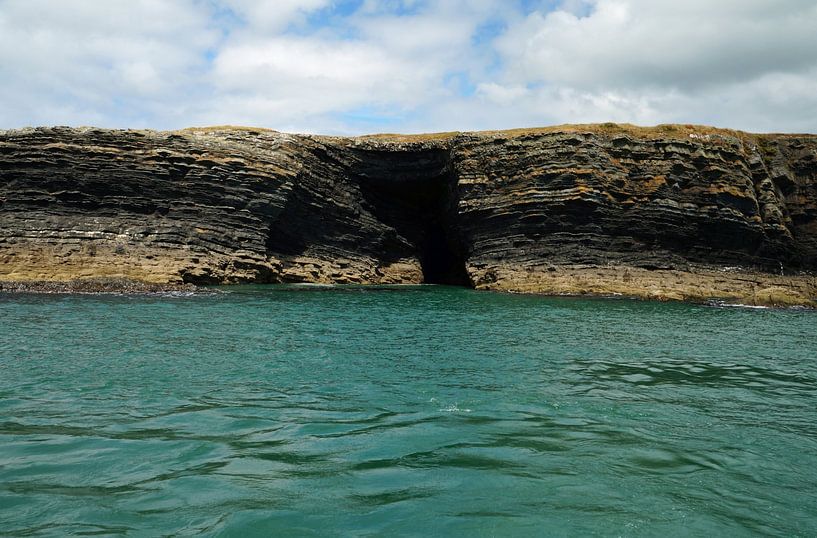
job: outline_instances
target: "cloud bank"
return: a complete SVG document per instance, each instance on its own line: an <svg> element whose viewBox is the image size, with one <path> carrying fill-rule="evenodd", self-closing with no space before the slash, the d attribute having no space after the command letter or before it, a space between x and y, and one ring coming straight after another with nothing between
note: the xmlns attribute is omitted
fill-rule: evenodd
<svg viewBox="0 0 817 538"><path fill-rule="evenodd" d="M132 0L126 1L0 0L0 128L57 124L170 129L193 125L238 124L264 126L286 131L349 134L389 131L412 132L491 129L578 122L703 123L754 131L817 132L817 4L811 0L684 0L346 0Z"/></svg>

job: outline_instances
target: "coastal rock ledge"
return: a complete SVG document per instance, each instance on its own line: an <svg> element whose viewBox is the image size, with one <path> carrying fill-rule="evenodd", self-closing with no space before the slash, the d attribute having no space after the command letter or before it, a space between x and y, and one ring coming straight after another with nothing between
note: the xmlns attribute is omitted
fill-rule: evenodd
<svg viewBox="0 0 817 538"><path fill-rule="evenodd" d="M427 282L526 293L615 295L700 301L714 299L751 304L815 306L817 288L817 135L760 135L698 126L664 125L652 128L604 124L491 132L401 136L381 135L351 138L285 134L263 129L228 127L197 128L168 132L55 127L0 131L0 289L31 288L24 283L67 282L89 279L166 285L295 282L383 284Z"/></svg>

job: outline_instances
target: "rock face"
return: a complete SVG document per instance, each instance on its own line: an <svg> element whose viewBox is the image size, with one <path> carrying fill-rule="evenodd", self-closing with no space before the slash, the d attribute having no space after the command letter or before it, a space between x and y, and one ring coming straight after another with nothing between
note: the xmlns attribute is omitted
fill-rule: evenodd
<svg viewBox="0 0 817 538"><path fill-rule="evenodd" d="M810 303L817 294L811 272L817 269L817 135L757 135L692 126L661 126L649 129L607 124L487 133L346 138L291 135L244 128L210 128L169 132L44 128L0 132L0 281L63 281L89 277L125 278L154 283L323 282L346 283L445 283L514 291L561 293L609 293L691 299L722 297L765 303Z"/></svg>

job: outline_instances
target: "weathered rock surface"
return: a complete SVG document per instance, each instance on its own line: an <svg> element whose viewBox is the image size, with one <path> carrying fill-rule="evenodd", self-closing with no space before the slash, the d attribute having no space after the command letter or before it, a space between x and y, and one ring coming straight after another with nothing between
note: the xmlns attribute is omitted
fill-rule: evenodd
<svg viewBox="0 0 817 538"><path fill-rule="evenodd" d="M766 304L812 304L817 293L813 272L817 267L817 135L758 135L693 126L661 126L649 129L604 124L502 132L344 138L295 135L245 128L208 128L170 132L45 128L0 131L0 281L64 281L99 277L160 283L317 282L356 283L445 283L521 292L622 294L649 297L697 300L716 297Z"/></svg>

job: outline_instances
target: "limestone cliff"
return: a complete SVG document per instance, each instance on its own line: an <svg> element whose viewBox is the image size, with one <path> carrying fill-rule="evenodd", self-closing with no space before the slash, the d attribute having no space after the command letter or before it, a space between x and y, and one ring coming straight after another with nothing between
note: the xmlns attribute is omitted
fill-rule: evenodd
<svg viewBox="0 0 817 538"><path fill-rule="evenodd" d="M346 138L294 135L248 128L207 128L169 132L52 128L0 131L0 281L66 281L79 278L116 277L157 283L318 282L353 283L446 283L512 291L556 293L607 293L687 299L719 297L765 303L811 303L817 294L812 273L817 267L817 135L758 135L693 126L632 127L607 124L498 132Z"/></svg>

